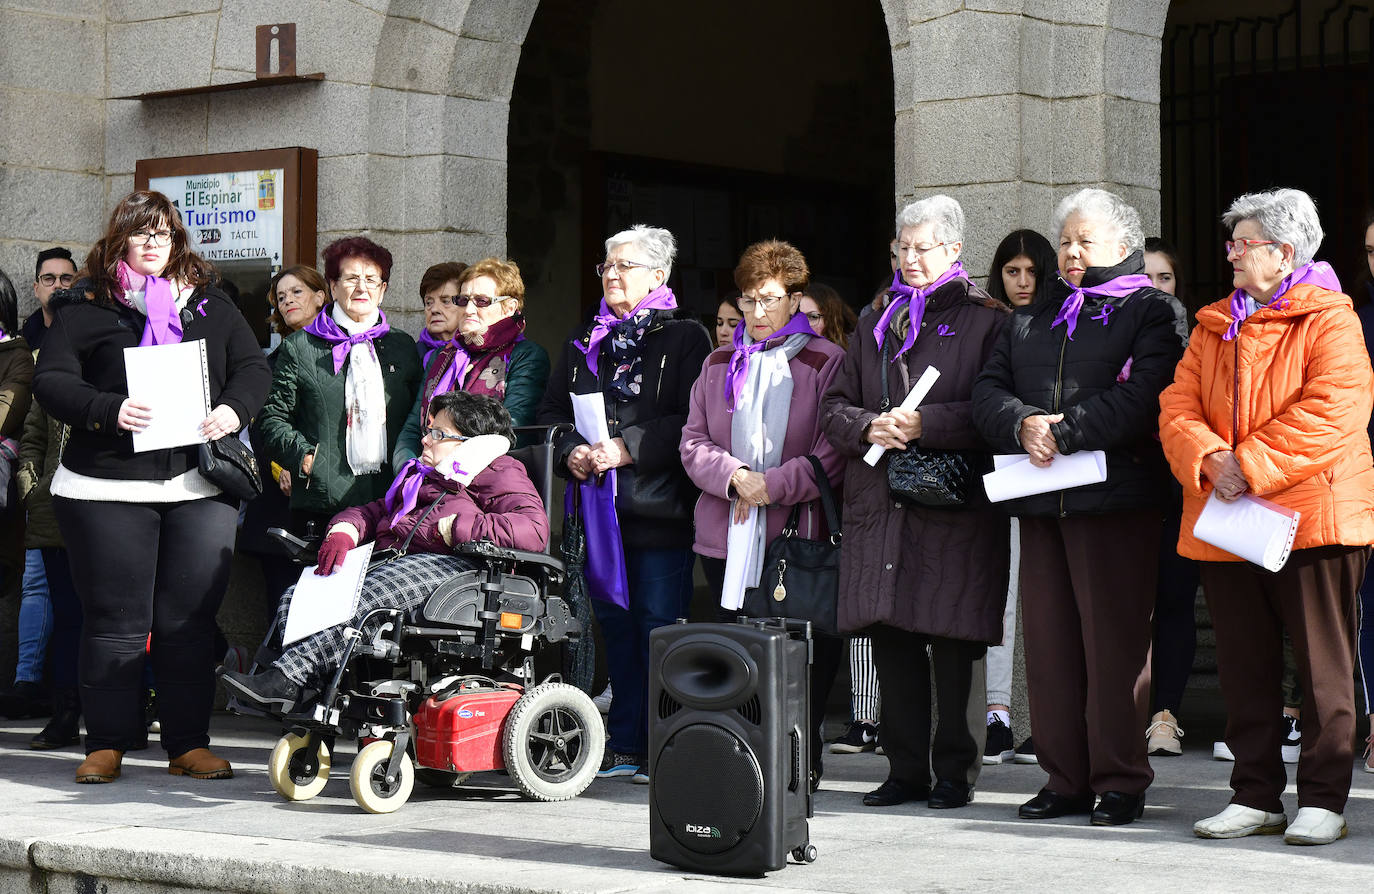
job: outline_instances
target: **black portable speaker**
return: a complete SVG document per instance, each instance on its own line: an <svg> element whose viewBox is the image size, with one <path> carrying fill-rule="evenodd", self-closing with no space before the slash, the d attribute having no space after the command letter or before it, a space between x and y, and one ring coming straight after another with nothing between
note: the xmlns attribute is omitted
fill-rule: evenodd
<svg viewBox="0 0 1374 894"><path fill-rule="evenodd" d="M651 857L691 871L753 876L785 866L789 852L800 861L813 861L816 852L808 841L810 742L808 733L810 641L808 625L778 619L761 619L732 624L677 624L656 629L650 636L649 736Z"/></svg>

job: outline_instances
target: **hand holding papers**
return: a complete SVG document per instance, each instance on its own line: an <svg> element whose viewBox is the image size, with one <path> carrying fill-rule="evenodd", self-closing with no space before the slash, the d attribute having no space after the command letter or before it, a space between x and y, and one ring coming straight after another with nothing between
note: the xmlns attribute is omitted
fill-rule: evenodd
<svg viewBox="0 0 1374 894"><path fill-rule="evenodd" d="M1103 482L1107 476L1105 453L1101 451L1080 451L1067 455L1056 455L1048 466L1040 467L1033 465L1026 454L998 455L994 457L994 471L983 476L985 490L990 501L997 502L1053 491Z"/></svg>
<svg viewBox="0 0 1374 894"><path fill-rule="evenodd" d="M907 395L900 404L901 409L909 411L914 410L929 392L931 388L940 375L939 371L932 366L928 366ZM879 444L873 444L864 456L864 462L872 467L876 465L886 448ZM887 374L885 369L882 374Z"/></svg>
<svg viewBox="0 0 1374 894"><path fill-rule="evenodd" d="M343 562L333 574L326 576L316 576L314 564L305 568L296 585L291 601L282 641L285 646L312 634L349 620L353 617L365 575L375 544L371 541L348 552Z"/></svg>
<svg viewBox="0 0 1374 894"><path fill-rule="evenodd" d="M148 407L152 418L144 429L132 433L135 453L203 443L206 439L200 430L201 423L210 415L208 368L204 339L186 342L128 348L124 350L127 383L130 399Z"/></svg>
<svg viewBox="0 0 1374 894"><path fill-rule="evenodd" d="M1301 513L1249 494L1242 495L1233 502L1224 502L1212 491L1195 524L1193 533L1198 539L1273 572L1281 570L1286 562L1292 547Z"/></svg>

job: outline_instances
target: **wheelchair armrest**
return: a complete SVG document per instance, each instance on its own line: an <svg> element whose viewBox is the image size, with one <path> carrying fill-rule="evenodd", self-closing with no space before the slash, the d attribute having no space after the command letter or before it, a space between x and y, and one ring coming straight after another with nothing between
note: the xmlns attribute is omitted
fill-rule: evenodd
<svg viewBox="0 0 1374 894"><path fill-rule="evenodd" d="M561 574L564 570L562 561L544 553L510 548L499 547L489 541L473 541L458 545L454 550L458 555L475 559L506 561L535 564L545 568L554 570Z"/></svg>
<svg viewBox="0 0 1374 894"><path fill-rule="evenodd" d="M316 562L319 547L322 541L320 537L301 538L284 529L277 527L268 528L266 533L277 542L292 560L303 565L308 565Z"/></svg>

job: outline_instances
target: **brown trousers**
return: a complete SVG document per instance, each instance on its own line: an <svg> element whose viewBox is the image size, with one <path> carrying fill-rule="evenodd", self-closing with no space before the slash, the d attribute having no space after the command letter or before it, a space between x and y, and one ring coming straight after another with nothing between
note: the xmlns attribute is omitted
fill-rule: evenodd
<svg viewBox="0 0 1374 894"><path fill-rule="evenodd" d="M1141 795L1153 781L1144 732L1149 718L1151 620L1156 593L1157 563L1162 511L1137 511L1055 518L1029 517L1021 518L1021 593L1031 725L1039 764L1050 774L1046 787L1059 794L1074 797L1111 792Z"/></svg>
<svg viewBox="0 0 1374 894"><path fill-rule="evenodd" d="M1293 551L1285 567L1276 574L1244 562L1203 562L1201 568L1204 590L1216 632L1218 671L1228 714L1226 740L1236 758L1231 777L1232 803L1272 812L1283 811L1280 797L1288 781L1280 750L1284 732L1282 720L1283 632L1289 631L1299 680L1303 686L1302 745L1297 772L1298 805L1343 813L1351 785L1355 708L1353 683L1357 595L1369 554L1367 546L1325 546Z"/></svg>

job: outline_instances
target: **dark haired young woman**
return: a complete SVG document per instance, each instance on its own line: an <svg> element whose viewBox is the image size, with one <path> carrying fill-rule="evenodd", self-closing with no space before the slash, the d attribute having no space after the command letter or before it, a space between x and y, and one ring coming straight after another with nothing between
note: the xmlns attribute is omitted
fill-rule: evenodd
<svg viewBox="0 0 1374 894"><path fill-rule="evenodd" d="M212 704L215 616L227 587L239 504L198 473L196 446L134 452L131 433L144 429L154 416L149 407L129 398L123 354L126 348L203 340L206 352L212 410L199 427L208 440L233 435L253 419L268 392L269 370L250 328L228 296L214 285L212 267L192 250L177 208L161 193L139 190L121 200L87 259L92 299L59 308L45 340L34 382L34 395L53 417L71 426L71 434L51 484L53 509L69 553L72 575L84 615L80 664L81 699L87 728L86 759L76 771L76 782L109 783L120 775L123 753L145 740L141 678L146 644L151 633L151 659L158 686L162 744L170 759L168 773L212 780L233 776L229 764L209 751L208 723Z"/></svg>

